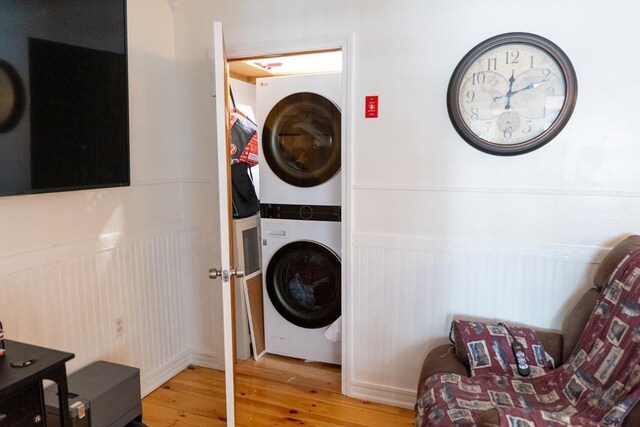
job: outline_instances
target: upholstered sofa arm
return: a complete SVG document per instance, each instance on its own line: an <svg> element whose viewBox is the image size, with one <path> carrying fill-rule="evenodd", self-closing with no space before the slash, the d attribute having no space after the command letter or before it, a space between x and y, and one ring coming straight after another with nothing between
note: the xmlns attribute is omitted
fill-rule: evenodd
<svg viewBox="0 0 640 427"><path fill-rule="evenodd" d="M465 377L470 375L468 367L457 358L452 344L444 344L433 349L427 356L423 364L418 383L418 390L423 382L432 375L438 373L455 373ZM478 420L477 427L499 427L499 417L497 411L490 411L483 412Z"/></svg>
<svg viewBox="0 0 640 427"><path fill-rule="evenodd" d="M418 389L427 378L436 373L454 373L468 377L470 374L468 367L457 358L452 344L445 344L437 347L430 351L424 361L420 375L418 385Z"/></svg>

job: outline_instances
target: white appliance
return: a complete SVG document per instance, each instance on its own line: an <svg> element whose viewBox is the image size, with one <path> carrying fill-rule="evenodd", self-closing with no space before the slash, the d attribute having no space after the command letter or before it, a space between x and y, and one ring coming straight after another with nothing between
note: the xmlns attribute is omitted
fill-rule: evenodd
<svg viewBox="0 0 640 427"><path fill-rule="evenodd" d="M307 205L341 205L341 72L333 73L264 78L256 79L256 113L259 126L260 154L260 199L263 204L273 203Z"/></svg>
<svg viewBox="0 0 640 427"><path fill-rule="evenodd" d="M341 364L341 343L329 340L325 335L326 329L340 316L341 288L341 223L337 221L327 221L263 218L261 222L263 243L262 250L264 287L263 291L264 299L265 341L266 352L315 361L336 364ZM277 211L271 216L291 218L285 211ZM331 216L331 213L317 212L318 217ZM332 207L337 210L339 218L339 207Z"/></svg>

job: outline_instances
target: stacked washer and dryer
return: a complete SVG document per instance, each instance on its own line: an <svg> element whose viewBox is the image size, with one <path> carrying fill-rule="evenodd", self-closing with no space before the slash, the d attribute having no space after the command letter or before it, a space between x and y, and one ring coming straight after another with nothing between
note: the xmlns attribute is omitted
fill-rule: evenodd
<svg viewBox="0 0 640 427"><path fill-rule="evenodd" d="M341 73L318 74L257 79L257 113L260 126L260 184L265 343L267 353L335 364L341 363L341 342L327 338L326 331L341 315L341 108Z"/></svg>

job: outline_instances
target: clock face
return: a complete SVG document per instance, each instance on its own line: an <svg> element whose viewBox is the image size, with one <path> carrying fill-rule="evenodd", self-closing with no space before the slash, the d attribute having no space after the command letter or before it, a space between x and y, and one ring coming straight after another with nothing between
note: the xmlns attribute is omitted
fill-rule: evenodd
<svg viewBox="0 0 640 427"><path fill-rule="evenodd" d="M465 140L481 150L496 154L506 155L519 154L538 148L555 136L569 119L575 101L576 89L575 74L568 59L561 50L546 39L525 33L511 33L492 38L477 46L458 65L450 83L448 98L449 112L455 127Z"/></svg>

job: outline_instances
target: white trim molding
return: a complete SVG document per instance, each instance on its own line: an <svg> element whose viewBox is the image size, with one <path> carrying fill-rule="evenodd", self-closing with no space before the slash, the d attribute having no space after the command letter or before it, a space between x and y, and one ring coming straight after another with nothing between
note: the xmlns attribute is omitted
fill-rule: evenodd
<svg viewBox="0 0 640 427"><path fill-rule="evenodd" d="M341 50L343 54L342 77L343 112L342 117L342 183L341 187L342 195L342 332L342 342L349 342L351 338L351 315L349 302L351 298L351 284L353 280L351 266L351 244L350 240L353 216L352 201L352 139L355 108L353 95L354 51L354 33L348 33L281 40L268 40L259 43L227 45L227 56L229 60L281 54L331 49ZM350 346L342 345L342 393L350 396L350 368L351 358L349 354Z"/></svg>
<svg viewBox="0 0 640 427"><path fill-rule="evenodd" d="M154 371L141 378L141 387L142 397L146 396L170 379L182 371L190 365L192 356L189 351L186 351L181 354Z"/></svg>
<svg viewBox="0 0 640 427"><path fill-rule="evenodd" d="M560 188L530 188L486 187L442 186L408 185L397 185L375 184L360 183L352 185L354 190L375 191L398 191L421 192L454 193L474 193L507 194L544 195L563 196L604 197L631 198L640 198L640 191L622 190L599 190Z"/></svg>
<svg viewBox="0 0 640 427"><path fill-rule="evenodd" d="M394 406L408 408L413 408L416 401L417 390L395 387L390 387L364 381L351 381L351 388L352 391L351 396L365 400L370 400Z"/></svg>

